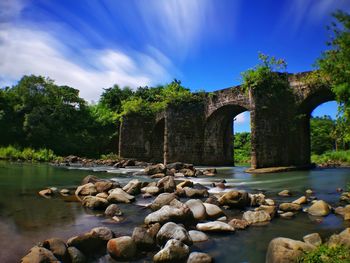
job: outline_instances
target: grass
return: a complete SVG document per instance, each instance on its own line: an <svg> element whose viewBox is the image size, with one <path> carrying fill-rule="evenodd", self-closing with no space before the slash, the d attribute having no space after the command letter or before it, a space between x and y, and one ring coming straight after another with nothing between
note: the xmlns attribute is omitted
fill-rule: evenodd
<svg viewBox="0 0 350 263"><path fill-rule="evenodd" d="M311 158L312 162L316 163L317 164L336 163L342 164L345 165L350 165L350 150L344 151L346 150L341 150L343 151L329 151L324 153L320 155L312 155Z"/></svg>
<svg viewBox="0 0 350 263"><path fill-rule="evenodd" d="M17 148L13 146L8 146L6 147L0 147L0 159L7 160L13 160L30 161L47 162L55 160L60 157L55 155L53 151L48 149L38 149L38 150L30 148L22 148L24 149Z"/></svg>
<svg viewBox="0 0 350 263"><path fill-rule="evenodd" d="M349 263L350 261L350 249L344 246L340 246L330 247L325 245L321 245L314 250L303 255L298 261L300 263Z"/></svg>

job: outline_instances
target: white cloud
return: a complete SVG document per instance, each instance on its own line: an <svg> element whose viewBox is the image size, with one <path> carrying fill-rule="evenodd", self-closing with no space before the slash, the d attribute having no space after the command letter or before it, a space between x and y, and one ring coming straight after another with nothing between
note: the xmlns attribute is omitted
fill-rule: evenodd
<svg viewBox="0 0 350 263"><path fill-rule="evenodd" d="M85 56L89 65L93 65L93 67L88 67L73 61L70 57L66 57L61 51L64 44L50 35L42 31L25 28L13 27L9 24L2 24L0 28L0 53L3 57L0 61L0 86L12 84L25 74L34 74L48 76L53 79L60 85L69 85L79 89L82 97L88 100L97 100L103 89L116 84L123 86L137 87L143 85L149 85L161 83L171 79L166 67L171 66L169 61L153 50L152 54L148 54L133 52L125 53L119 50L106 49L104 50L89 50L81 51ZM161 65L158 61L165 63Z"/></svg>
<svg viewBox="0 0 350 263"><path fill-rule="evenodd" d="M249 121L249 116L246 116L250 113L246 112L244 112L239 114L235 117L234 122L236 123L234 124L238 124L247 123L245 122Z"/></svg>

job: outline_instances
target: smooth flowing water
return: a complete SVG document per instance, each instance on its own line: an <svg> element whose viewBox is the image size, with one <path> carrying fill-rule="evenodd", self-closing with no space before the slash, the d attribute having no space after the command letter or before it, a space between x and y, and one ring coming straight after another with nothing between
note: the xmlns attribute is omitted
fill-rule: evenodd
<svg viewBox="0 0 350 263"><path fill-rule="evenodd" d="M134 205L120 205L125 215L126 220L120 223L114 223L97 213L83 208L80 204L69 199L57 198L46 199L36 194L39 190L48 187L68 188L72 189L77 186L86 175L94 174L102 178L114 178L123 184L132 178L122 170L112 170L108 172L96 172L85 170L60 168L42 164L28 164L0 162L0 248L0 262L17 262L27 253L28 249L47 238L56 237L67 239L72 236L85 232L96 226L108 226L118 235L131 234L134 226L140 225L149 211L138 204L151 202L140 197ZM342 218L333 214L321 219L311 217L301 212L294 218L289 220L280 218L273 219L267 226L252 227L230 234L211 234L208 242L196 244L191 249L195 251L201 251L209 253L214 257L216 262L264 262L267 245L272 238L280 236L298 239L309 233L318 232L324 237L350 226ZM220 167L217 176L213 178L197 178L196 181L208 186L213 182L225 179L230 189L245 189L249 191L263 191L268 196L278 201L287 201L295 199L303 194L306 189L310 188L314 190L317 197L336 206L340 194L335 190L339 187L343 188L350 180L350 169L328 169L260 175L255 176L245 173L243 167ZM290 198L279 198L276 193L284 189L289 189L294 192L294 196ZM212 187L209 192L216 192L221 190ZM108 256L99 261L108 262ZM144 177L137 177L141 180L150 180Z"/></svg>

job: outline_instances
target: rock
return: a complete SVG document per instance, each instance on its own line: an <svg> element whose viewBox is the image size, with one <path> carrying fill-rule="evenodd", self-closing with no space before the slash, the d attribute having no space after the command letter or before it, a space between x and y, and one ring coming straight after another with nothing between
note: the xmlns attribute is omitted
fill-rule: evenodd
<svg viewBox="0 0 350 263"><path fill-rule="evenodd" d="M101 210L106 208L108 205L108 204L107 200L99 197L93 196L85 196L82 201L82 205L91 209L97 210Z"/></svg>
<svg viewBox="0 0 350 263"><path fill-rule="evenodd" d="M207 235L204 233L200 231L194 230L190 230L188 233L193 243L194 242L203 242L208 240L209 239Z"/></svg>
<svg viewBox="0 0 350 263"><path fill-rule="evenodd" d="M221 208L214 204L207 203L203 203L204 207L205 207L206 213L210 219L216 219L224 215L225 215Z"/></svg>
<svg viewBox="0 0 350 263"><path fill-rule="evenodd" d="M179 225L176 224L172 222L167 222L169 223L164 224L161 228L157 234L156 238L157 242L160 246L164 245L168 240L175 239L180 241L185 244L190 246L193 243L191 238L187 231L183 226Z"/></svg>
<svg viewBox="0 0 350 263"><path fill-rule="evenodd" d="M136 179L129 181L128 184L123 187L122 190L131 195L136 195L140 193L141 188L141 184L143 184L137 179Z"/></svg>
<svg viewBox="0 0 350 263"><path fill-rule="evenodd" d="M99 181L94 184L96 189L98 193L107 192L111 189L113 188L113 183L108 181Z"/></svg>
<svg viewBox="0 0 350 263"><path fill-rule="evenodd" d="M78 187L75 192L76 197L77 196L81 195L83 196L92 195L96 195L97 193L97 191L93 183L89 183L79 186Z"/></svg>
<svg viewBox="0 0 350 263"><path fill-rule="evenodd" d="M279 209L285 212L293 212L301 210L302 208L299 204L293 203L282 203L279 205Z"/></svg>
<svg viewBox="0 0 350 263"><path fill-rule="evenodd" d="M232 219L228 224L234 228L235 229L244 229L248 227L249 225L249 223L245 220L236 219Z"/></svg>
<svg viewBox="0 0 350 263"><path fill-rule="evenodd" d="M161 227L162 226L158 223L154 223L156 224L149 225L147 231L152 238L155 239L157 234L159 231Z"/></svg>
<svg viewBox="0 0 350 263"><path fill-rule="evenodd" d="M154 237L144 228L140 227L135 227L133 231L132 238L134 241L136 245L137 249L141 250L142 251L149 251L154 249L156 244L155 241Z"/></svg>
<svg viewBox="0 0 350 263"><path fill-rule="evenodd" d="M172 207L168 205L165 205L160 209L146 216L146 217L144 221L146 225L157 223L163 224L170 221L177 222L189 222L193 221L193 215L191 211L187 206L185 207L180 208Z"/></svg>
<svg viewBox="0 0 350 263"><path fill-rule="evenodd" d="M274 200L270 199L265 199L265 204L270 206L274 206L275 204Z"/></svg>
<svg viewBox="0 0 350 263"><path fill-rule="evenodd" d="M261 193L257 194L248 194L250 199L250 204L251 206L255 206L264 205L265 203L265 195Z"/></svg>
<svg viewBox="0 0 350 263"><path fill-rule="evenodd" d="M181 169L180 172L180 173L184 174L185 177L195 177L195 171L187 168L183 168L185 169Z"/></svg>
<svg viewBox="0 0 350 263"><path fill-rule="evenodd" d="M110 217L119 216L123 215L123 214L119 207L115 204L112 204L108 206L105 211L105 215Z"/></svg>
<svg viewBox="0 0 350 263"><path fill-rule="evenodd" d="M209 195L207 190L205 189L197 189L186 187L184 187L183 190L185 191L185 195L189 198L208 197Z"/></svg>
<svg viewBox="0 0 350 263"><path fill-rule="evenodd" d="M135 199L135 197L127 193L123 190L119 188L118 188L111 190L110 194L107 199L109 201L107 202L116 203L130 203L134 201Z"/></svg>
<svg viewBox="0 0 350 263"><path fill-rule="evenodd" d="M348 248L350 248L350 228L347 228L344 230L339 234L335 234L330 237L328 243L327 241L328 246L332 247L337 246L344 246Z"/></svg>
<svg viewBox="0 0 350 263"><path fill-rule="evenodd" d="M208 168L204 170L203 173L205 174L206 173L217 174L217 169L215 168Z"/></svg>
<svg viewBox="0 0 350 263"><path fill-rule="evenodd" d="M306 204L307 202L307 198L304 196L303 196L299 198L292 202L292 203L301 205L302 204Z"/></svg>
<svg viewBox="0 0 350 263"><path fill-rule="evenodd" d="M66 243L62 240L57 238L50 238L52 239L45 240L43 243L43 247L51 251L58 260L63 261L67 261L69 260L69 256Z"/></svg>
<svg viewBox="0 0 350 263"><path fill-rule="evenodd" d="M21 259L21 263L43 263L47 262L54 263L58 263L60 262L54 255L51 251L43 247L35 246L32 248L31 248L29 253Z"/></svg>
<svg viewBox="0 0 350 263"><path fill-rule="evenodd" d="M38 192L39 195L44 197L46 198L51 196L55 193L51 190L53 189L48 188L43 190L42 190Z"/></svg>
<svg viewBox="0 0 350 263"><path fill-rule="evenodd" d="M136 166L136 164L135 160L134 160L128 159L130 160L125 160L125 161L123 164L124 169L126 167L132 166Z"/></svg>
<svg viewBox="0 0 350 263"><path fill-rule="evenodd" d="M308 188L305 192L306 195L312 195L314 193L313 190L309 189Z"/></svg>
<svg viewBox="0 0 350 263"><path fill-rule="evenodd" d="M243 220L245 220L250 224L254 224L256 223L267 222L271 220L270 214L265 211L247 211L243 213Z"/></svg>
<svg viewBox="0 0 350 263"><path fill-rule="evenodd" d="M192 252L189 257L187 261L187 263L209 263L213 262L211 256L205 253L196 252Z"/></svg>
<svg viewBox="0 0 350 263"><path fill-rule="evenodd" d="M78 249L83 253L87 255L91 254L95 254L101 252L99 251L104 252L106 247L107 242L114 237L113 233L109 228L105 227L98 227L94 228L90 231L84 234L70 238L67 242L67 245L70 246L76 247Z"/></svg>
<svg viewBox="0 0 350 263"><path fill-rule="evenodd" d="M83 179L81 183L81 185L84 185L89 183L93 183L93 184L99 181L101 181L101 179L96 176L92 175L89 175L84 178Z"/></svg>
<svg viewBox="0 0 350 263"><path fill-rule="evenodd" d="M337 214L341 214L339 215L343 216L344 220L350 220L350 205L348 205L344 207L339 207L335 209L335 213Z"/></svg>
<svg viewBox="0 0 350 263"><path fill-rule="evenodd" d="M203 171L200 170L196 170L195 175L196 176L194 177L203 176Z"/></svg>
<svg viewBox="0 0 350 263"><path fill-rule="evenodd" d="M155 211L166 205L168 205L172 200L176 199L176 195L172 193L163 193L159 195L158 195L156 199L154 200L150 206L150 208L154 211Z"/></svg>
<svg viewBox="0 0 350 263"><path fill-rule="evenodd" d="M340 201L348 203L350 203L350 192L344 192L341 194Z"/></svg>
<svg viewBox="0 0 350 263"><path fill-rule="evenodd" d="M219 201L220 205L226 205L235 208L243 208L249 205L250 205L250 201L248 193L244 192L236 191L231 191L224 194L224 195L220 197L218 201Z"/></svg>
<svg viewBox="0 0 350 263"><path fill-rule="evenodd" d="M118 260L124 261L125 260L131 260L136 256L137 250L136 244L132 238L128 236L123 236L121 237L115 238L108 241L107 246L107 250L109 254L113 259Z"/></svg>
<svg viewBox="0 0 350 263"><path fill-rule="evenodd" d="M176 185L173 176L166 176L158 181L157 186L158 187L162 189L163 189L164 192L168 192L171 193L175 191L176 187Z"/></svg>
<svg viewBox="0 0 350 263"><path fill-rule="evenodd" d="M293 239L278 237L280 238L274 238L269 244L266 256L266 263L292 263L297 262L298 258L302 256L304 252L312 251L315 247L309 244L307 244L301 241L291 240Z"/></svg>
<svg viewBox="0 0 350 263"><path fill-rule="evenodd" d="M172 239L167 242L162 250L160 250L155 256L154 254L153 261L156 263L164 263L177 262L181 262L185 261L189 254L189 247L178 240Z"/></svg>
<svg viewBox="0 0 350 263"><path fill-rule="evenodd" d="M70 194L70 190L66 189L61 189L60 192L62 195L69 195Z"/></svg>
<svg viewBox="0 0 350 263"><path fill-rule="evenodd" d="M97 197L104 198L102 199L107 199L109 195L107 193L103 192L101 193L99 193L95 196Z"/></svg>
<svg viewBox="0 0 350 263"><path fill-rule="evenodd" d="M185 175L184 174L179 172L180 173L176 173L175 172L174 177L179 178L185 177Z"/></svg>
<svg viewBox="0 0 350 263"><path fill-rule="evenodd" d="M205 200L205 203L212 204L217 205L215 206L220 206L220 203L218 201L218 197L213 195L209 197Z"/></svg>
<svg viewBox="0 0 350 263"><path fill-rule="evenodd" d="M309 234L303 237L304 242L311 245L316 246L318 246L322 244L322 240L319 234L317 233L311 233L313 234Z"/></svg>
<svg viewBox="0 0 350 263"><path fill-rule="evenodd" d="M70 262L73 263L86 263L87 261L86 257L85 256L81 251L74 247L68 247L68 253L70 257Z"/></svg>
<svg viewBox="0 0 350 263"><path fill-rule="evenodd" d="M143 187L141 190L142 193L146 193L152 195L157 195L160 191L160 189L156 186L150 186L146 187Z"/></svg>
<svg viewBox="0 0 350 263"><path fill-rule="evenodd" d="M260 205L259 207L255 208L255 211L267 211L265 212L269 213L269 214L272 219L275 215L276 211L276 206Z"/></svg>
<svg viewBox="0 0 350 263"><path fill-rule="evenodd" d="M170 170L173 169L177 170L176 171L180 170L184 168L184 164L181 162L173 162L175 163L170 163L166 165L166 168Z"/></svg>
<svg viewBox="0 0 350 263"><path fill-rule="evenodd" d="M227 221L227 217L225 216L223 216L216 219L218 221L226 222Z"/></svg>
<svg viewBox="0 0 350 263"><path fill-rule="evenodd" d="M330 207L326 202L322 200L319 200L315 202L307 209L307 211L310 215L317 216L327 216L330 212Z"/></svg>
<svg viewBox="0 0 350 263"><path fill-rule="evenodd" d="M144 172L148 175L152 175L160 173L165 173L166 171L166 167L162 164L161 163L157 164L148 166L144 169Z"/></svg>
<svg viewBox="0 0 350 263"><path fill-rule="evenodd" d="M282 197L287 197L292 195L290 191L288 190L284 190L278 193L278 195Z"/></svg>
<svg viewBox="0 0 350 263"><path fill-rule="evenodd" d="M197 221L203 220L205 219L207 215L206 213L206 209L201 200L197 199L190 199L185 203L190 209L194 217L194 219L199 220Z"/></svg>
<svg viewBox="0 0 350 263"><path fill-rule="evenodd" d="M183 189L185 187L193 187L193 182L189 180L185 180L181 182L176 186L176 189Z"/></svg>
<svg viewBox="0 0 350 263"><path fill-rule="evenodd" d="M201 231L208 232L233 232L234 230L234 228L228 224L223 222L217 221L213 221L215 222L200 223L196 225L196 229Z"/></svg>
<svg viewBox="0 0 350 263"><path fill-rule="evenodd" d="M156 178L161 178L165 177L165 174L163 173L158 173L153 175L149 178L155 179Z"/></svg>
<svg viewBox="0 0 350 263"><path fill-rule="evenodd" d="M294 216L295 214L292 212L285 212L278 215L282 218L290 218Z"/></svg>

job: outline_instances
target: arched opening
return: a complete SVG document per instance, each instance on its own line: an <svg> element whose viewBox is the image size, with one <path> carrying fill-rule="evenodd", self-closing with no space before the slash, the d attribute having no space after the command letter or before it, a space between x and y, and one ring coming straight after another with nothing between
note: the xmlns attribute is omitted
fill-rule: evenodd
<svg viewBox="0 0 350 263"><path fill-rule="evenodd" d="M234 165L237 166L250 166L251 162L251 140L250 117L250 111L244 111L236 116L233 121L233 149L234 149L233 153Z"/></svg>
<svg viewBox="0 0 350 263"><path fill-rule="evenodd" d="M213 165L234 165L234 120L239 123L245 115L238 115L249 110L244 107L237 105L225 105L216 110L207 118L204 137L204 159L206 164ZM237 115L239 117L237 120Z"/></svg>
<svg viewBox="0 0 350 263"><path fill-rule="evenodd" d="M161 118L155 125L151 134L150 149L150 161L153 162L163 162L164 144L164 139L165 119Z"/></svg>
<svg viewBox="0 0 350 263"><path fill-rule="evenodd" d="M335 98L334 93L328 88L323 88L309 95L300 105L296 121L297 123L298 140L295 142L298 152L295 153L298 159L297 163L295 164L306 165L311 163L311 155L315 153L315 151L320 152L327 149L331 149L329 142L321 147L320 146L325 142L315 142L321 134L325 132L320 129L324 129L328 130L328 135L323 134L324 138L330 136L330 130L335 120L337 109L336 103L334 102ZM318 150L314 147L319 147Z"/></svg>

